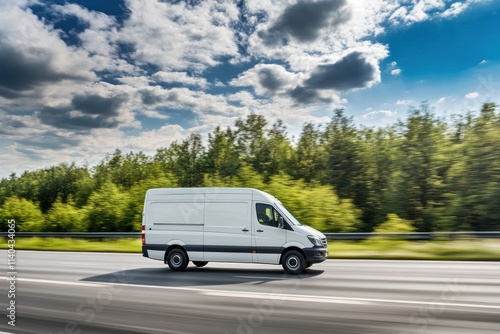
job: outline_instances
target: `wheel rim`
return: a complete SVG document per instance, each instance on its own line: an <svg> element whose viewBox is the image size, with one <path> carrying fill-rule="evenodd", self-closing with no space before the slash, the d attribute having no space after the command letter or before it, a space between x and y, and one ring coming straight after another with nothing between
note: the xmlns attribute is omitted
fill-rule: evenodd
<svg viewBox="0 0 500 334"><path fill-rule="evenodd" d="M175 254L171 256L171 262L173 266L178 267L182 264L182 258L179 254Z"/></svg>
<svg viewBox="0 0 500 334"><path fill-rule="evenodd" d="M289 269L294 270L298 269L300 265L300 260L297 256L293 255L288 257L286 262Z"/></svg>

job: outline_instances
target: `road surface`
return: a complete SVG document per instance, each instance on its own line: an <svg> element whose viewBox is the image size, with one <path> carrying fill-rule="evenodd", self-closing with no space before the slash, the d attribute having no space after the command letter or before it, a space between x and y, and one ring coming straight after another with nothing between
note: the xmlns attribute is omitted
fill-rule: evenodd
<svg viewBox="0 0 500 334"><path fill-rule="evenodd" d="M17 251L16 310L16 327L8 326L7 309L9 284L7 279L1 279L1 309L0 332L15 333L93 333L249 333L372 333L397 334L446 333L461 334L500 333L500 262L379 261L375 260L330 260L314 266L301 276L286 275L280 266L210 263L206 268L197 268L191 265L183 272L173 272L161 262L144 258L138 254ZM1 276L7 277L7 253L0 250Z"/></svg>

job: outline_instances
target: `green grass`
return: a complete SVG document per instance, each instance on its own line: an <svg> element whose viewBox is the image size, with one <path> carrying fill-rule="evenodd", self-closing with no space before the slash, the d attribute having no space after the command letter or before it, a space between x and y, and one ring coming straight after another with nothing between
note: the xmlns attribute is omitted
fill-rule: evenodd
<svg viewBox="0 0 500 334"><path fill-rule="evenodd" d="M500 261L500 240L490 239L465 239L461 240L421 241L406 242L394 240L360 241L329 241L329 257L340 259L398 259L421 260L453 260ZM93 240L62 238L18 238L16 240L16 250L72 251L113 252L126 252L141 253L141 239L117 239ZM7 249L7 241L4 237L0 242L0 249Z"/></svg>
<svg viewBox="0 0 500 334"><path fill-rule="evenodd" d="M141 238L125 239L115 239L93 240L84 239L62 238L23 238L17 237L15 247L16 250L33 250L56 251L71 251L94 252L141 252ZM5 238L1 242L0 249L7 249L7 242Z"/></svg>
<svg viewBox="0 0 500 334"><path fill-rule="evenodd" d="M500 261L500 240L490 239L465 239L461 240L421 241L408 242L410 241L384 240L357 242L351 241L329 241L329 258L352 259L399 259L422 260L460 260L483 261Z"/></svg>

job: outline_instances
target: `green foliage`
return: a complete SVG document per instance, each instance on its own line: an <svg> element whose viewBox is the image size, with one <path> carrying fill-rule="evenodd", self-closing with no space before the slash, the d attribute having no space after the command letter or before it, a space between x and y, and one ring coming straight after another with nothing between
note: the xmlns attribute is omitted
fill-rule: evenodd
<svg viewBox="0 0 500 334"><path fill-rule="evenodd" d="M45 220L42 226L42 230L45 232L70 232L85 231L87 227L83 225L83 210L76 207L70 202L64 204L61 200L57 200L56 202L52 204L51 208L45 216Z"/></svg>
<svg viewBox="0 0 500 334"><path fill-rule="evenodd" d="M0 221L1 231L8 231L7 221L14 219L16 223L16 230L22 232L37 232L42 231L42 227L44 222L44 217L38 206L32 202L23 198L13 197L8 197L0 209Z"/></svg>
<svg viewBox="0 0 500 334"><path fill-rule="evenodd" d="M205 158L205 167L207 172L212 176L218 175L222 177L227 177L237 175L239 169L240 163L235 142L235 135L229 128L224 132L220 131L220 127L217 127L214 132L208 135L209 144Z"/></svg>
<svg viewBox="0 0 500 334"><path fill-rule="evenodd" d="M460 145L458 151L462 158L456 161L450 172L451 176L448 196L450 200L452 209L449 214L455 217L462 227L468 227L473 230L494 230L499 228L500 214L500 116L495 114L495 105L487 102L482 108L480 116L472 120L465 133L464 139Z"/></svg>
<svg viewBox="0 0 500 334"><path fill-rule="evenodd" d="M355 207L350 200L342 200L337 197L332 187L326 185L312 184L307 185L303 180L294 180L285 174L281 174L272 178L270 183L264 186L264 190L278 198L301 222L305 224L326 232L348 232L355 231L359 222L360 210Z"/></svg>
<svg viewBox="0 0 500 334"><path fill-rule="evenodd" d="M388 214L386 221L375 228L375 232L380 233L396 232L403 233L408 233L416 231L412 222L408 220L399 217L395 214Z"/></svg>
<svg viewBox="0 0 500 334"><path fill-rule="evenodd" d="M432 230L432 223L435 217L432 216L432 209L436 202L440 202L442 179L438 172L440 162L438 158L439 150L443 146L445 129L426 106L422 105L422 110L411 110L407 122L400 124L401 147L402 153L397 162L398 173L394 180L393 199L390 209L403 217L413 220L420 231Z"/></svg>
<svg viewBox="0 0 500 334"><path fill-rule="evenodd" d="M204 148L201 141L201 135L193 133L185 140L178 144L175 141L172 145L171 149L175 158L176 162L172 171L178 180L178 185L181 187L192 187L201 186L203 182L203 166Z"/></svg>
<svg viewBox="0 0 500 334"><path fill-rule="evenodd" d="M297 147L294 152L291 163L292 167L289 173L298 179L303 179L307 182L310 182L314 179L318 179L321 174L322 168L324 165L325 154L324 149L321 145L321 140L322 134L319 129L315 127L311 122L304 125Z"/></svg>
<svg viewBox="0 0 500 334"><path fill-rule="evenodd" d="M399 217L395 214L392 213L387 215L387 220L375 228L375 232L380 233L395 233L393 232L405 233L414 232L415 230L413 222ZM364 241L365 244L375 246L384 246L390 248L404 244L408 243L408 241L402 239L397 236L384 235L382 236L372 236L368 239Z"/></svg>
<svg viewBox="0 0 500 334"><path fill-rule="evenodd" d="M88 205L85 208L85 213L84 222L87 226L88 231L95 232L132 231L133 227L131 222L126 219L126 210L129 204L128 196L123 192L115 184L108 182L90 196Z"/></svg>

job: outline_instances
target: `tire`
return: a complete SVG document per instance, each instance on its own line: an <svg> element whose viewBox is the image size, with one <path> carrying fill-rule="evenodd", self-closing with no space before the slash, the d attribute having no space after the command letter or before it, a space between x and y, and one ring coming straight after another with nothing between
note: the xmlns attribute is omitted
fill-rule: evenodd
<svg viewBox="0 0 500 334"><path fill-rule="evenodd" d="M183 249L177 248L175 248L168 252L167 256L166 261L168 265L172 271L180 271L184 270L187 266L189 261L186 253Z"/></svg>
<svg viewBox="0 0 500 334"><path fill-rule="evenodd" d="M193 264L197 267L201 267L199 268L203 267L208 264L208 261L193 261Z"/></svg>
<svg viewBox="0 0 500 334"><path fill-rule="evenodd" d="M306 263L306 264L305 268L309 268L314 264L312 263Z"/></svg>
<svg viewBox="0 0 500 334"><path fill-rule="evenodd" d="M306 262L303 255L299 252L294 250L290 250L283 255L282 262L283 269L288 273L291 274L299 274L303 272L305 268L306 264Z"/></svg>

